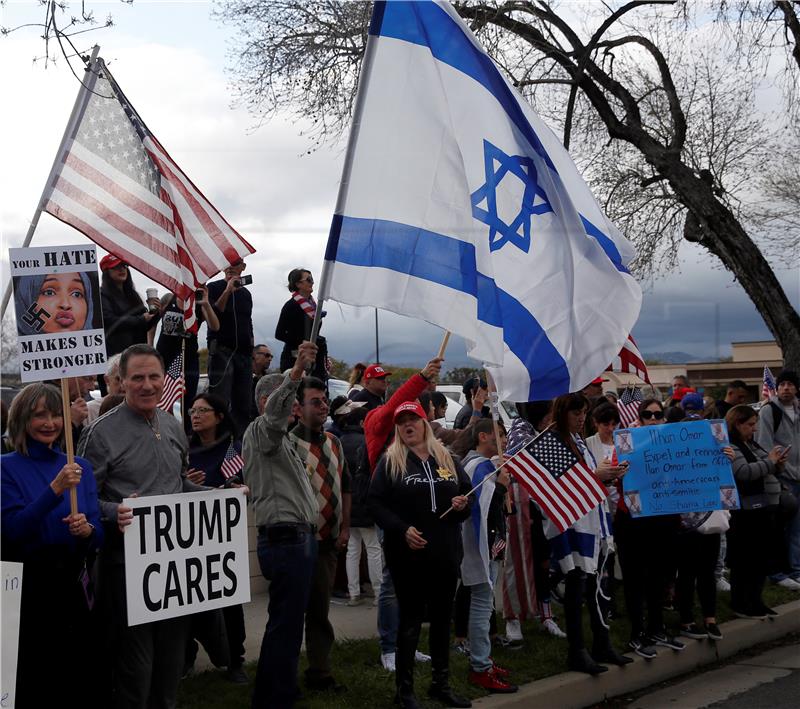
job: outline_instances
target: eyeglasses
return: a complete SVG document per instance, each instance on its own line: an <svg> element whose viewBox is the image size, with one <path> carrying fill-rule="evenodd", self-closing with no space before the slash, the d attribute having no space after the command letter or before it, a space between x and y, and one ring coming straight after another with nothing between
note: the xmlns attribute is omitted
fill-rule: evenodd
<svg viewBox="0 0 800 709"><path fill-rule="evenodd" d="M656 420L662 420L664 417L664 411L653 411L645 410L640 414L641 420L648 420L652 418Z"/></svg>
<svg viewBox="0 0 800 709"><path fill-rule="evenodd" d="M299 280L298 282L305 282L313 285L314 284L314 280L311 276L304 278Z"/></svg>
<svg viewBox="0 0 800 709"><path fill-rule="evenodd" d="M329 400L324 397L322 398L314 398L310 399L306 402L317 408L320 408L329 406Z"/></svg>
<svg viewBox="0 0 800 709"><path fill-rule="evenodd" d="M205 407L195 407L188 410L188 414L191 416L196 414L199 415L215 411L213 408Z"/></svg>

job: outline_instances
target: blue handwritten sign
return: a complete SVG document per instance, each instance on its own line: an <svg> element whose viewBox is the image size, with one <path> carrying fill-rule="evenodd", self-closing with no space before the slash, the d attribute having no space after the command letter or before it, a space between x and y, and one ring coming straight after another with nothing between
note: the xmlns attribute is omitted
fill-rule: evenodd
<svg viewBox="0 0 800 709"><path fill-rule="evenodd" d="M697 420L678 423L617 430L613 433L618 459L629 463L629 472L622 478L625 501L632 517L709 511L719 509L734 509L740 506L730 463L722 449L729 445L727 427L723 420Z"/></svg>

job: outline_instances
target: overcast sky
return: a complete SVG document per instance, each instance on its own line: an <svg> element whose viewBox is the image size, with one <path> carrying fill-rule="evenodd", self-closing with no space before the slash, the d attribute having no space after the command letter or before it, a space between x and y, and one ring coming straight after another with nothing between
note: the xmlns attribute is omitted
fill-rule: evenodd
<svg viewBox="0 0 800 709"><path fill-rule="evenodd" d="M230 30L211 19L209 2L136 2L131 6L118 3L87 3L100 19L113 12L115 28L77 37L82 50L94 41L130 101L174 159L235 228L258 250L248 261L248 271L254 278L256 339L278 347L272 337L278 312L289 295L284 282L289 269L301 265L319 275L343 160L343 145L322 148L307 156L308 141L299 134L302 126L279 117L254 131L255 119L242 108L233 109L225 68ZM0 223L2 227L3 286L8 278L7 249L21 244L45 182L79 87L62 59L48 69L31 59L43 54L43 44L33 28L0 39L1 91L5 104L0 116L2 167L0 179ZM681 269L646 287L642 312L634 334L644 352L684 351L702 356L728 355L731 341L767 339L771 336L741 288L708 256L687 243L681 248ZM374 310L327 303L323 329L332 355L350 362L374 359ZM381 311L380 322L381 360L399 364L422 362L434 354L442 335L439 328ZM83 243L86 237L44 213L33 241L38 245ZM22 3L11 0L0 11L4 27L37 20L42 14L33 0ZM779 274L793 305L800 308L800 280L797 269L784 268ZM463 343L454 341L448 351L450 365L467 364ZM134 276L141 293L151 284L140 276Z"/></svg>

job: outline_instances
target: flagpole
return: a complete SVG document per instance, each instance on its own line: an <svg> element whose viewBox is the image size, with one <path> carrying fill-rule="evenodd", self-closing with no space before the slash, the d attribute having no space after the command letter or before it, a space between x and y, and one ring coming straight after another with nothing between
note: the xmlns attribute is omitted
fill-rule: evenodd
<svg viewBox="0 0 800 709"><path fill-rule="evenodd" d="M339 224L344 210L346 195L351 176L355 149L360 128L364 106L364 100L369 82L375 51L375 37L369 33L364 56L362 63L357 92L354 104L353 115L348 141L342 175L339 187L331 231ZM327 284L330 276L330 270L332 262L335 258L335 248L329 259L327 248L319 283L317 307L311 331L311 342L315 342L319 332L321 322L322 306L325 300ZM328 248L330 248L330 234L329 236Z"/></svg>
<svg viewBox="0 0 800 709"><path fill-rule="evenodd" d="M485 370L489 392L490 411L492 416L493 428L496 444L497 454L502 456L503 450L499 422L500 417L499 412L499 401L495 383L490 371L487 366ZM512 506L510 497L507 491L505 498L505 506L508 513L512 512Z"/></svg>
<svg viewBox="0 0 800 709"><path fill-rule="evenodd" d="M68 465L73 465L75 461L74 456L74 446L72 432L72 424L70 402L69 379L62 377L60 381L62 402L63 428L65 440L65 450ZM74 486L69 489L70 505L70 515L78 514L77 488Z"/></svg>
<svg viewBox="0 0 800 709"><path fill-rule="evenodd" d="M528 441L513 455L504 460L501 464L490 473L485 476L481 482L464 495L467 497L471 495L477 490L486 482L500 471L509 462L521 454L526 447L537 440L546 432L556 424L551 423ZM448 513L454 509L452 505L440 516L440 519L444 518Z"/></svg>
<svg viewBox="0 0 800 709"><path fill-rule="evenodd" d="M97 76L91 71L99 52L99 45L94 45L89 61L84 71L92 73L86 82L82 82L55 158L36 209L21 248L27 248L31 242L45 204L45 200L51 189L53 180L61 161L64 149L84 109L90 93L93 88ZM5 290L0 308L0 322L4 316L10 299L12 289L12 282L10 278Z"/></svg>
<svg viewBox="0 0 800 709"><path fill-rule="evenodd" d="M185 425L185 415L184 411L185 403L186 386L185 367L185 338L181 338L181 376L183 383L180 398L180 404L181 422Z"/></svg>

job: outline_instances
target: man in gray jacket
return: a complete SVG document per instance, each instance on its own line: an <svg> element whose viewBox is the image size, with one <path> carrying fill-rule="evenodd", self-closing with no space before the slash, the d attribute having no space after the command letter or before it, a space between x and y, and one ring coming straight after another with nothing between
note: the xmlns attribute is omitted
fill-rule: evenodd
<svg viewBox="0 0 800 709"><path fill-rule="evenodd" d="M776 377L776 395L760 409L757 442L764 450L769 451L775 446L779 446L788 451L788 456L779 475L781 481L796 498L800 496L800 404L797 397L799 388L798 375L794 371L784 370ZM800 592L800 509L786 522L789 555L788 562L788 574L780 574L772 577L773 581L784 587Z"/></svg>
<svg viewBox="0 0 800 709"><path fill-rule="evenodd" d="M187 464L187 440L182 426L175 417L157 408L164 387L164 365L160 354L149 345L137 344L127 348L120 357L119 372L125 392L125 401L93 422L82 434L77 453L91 462L96 480L99 502L105 529L105 545L100 555L98 597L105 625L112 637L113 677L113 698L106 704L117 709L171 708L176 706L178 685L182 671L191 616L184 616L128 627L127 620L124 547L122 531L133 519L132 509L121 503L124 498L170 494L208 489L188 481L185 475Z"/></svg>
<svg viewBox="0 0 800 709"><path fill-rule="evenodd" d="M312 367L316 359L317 346L305 341L299 347L297 360L288 375L268 374L261 378L256 386L255 397L260 414L247 428L243 440L244 478L251 491L251 502L258 531L257 554L262 573L269 583L268 621L262 642L252 703L254 709L269 707L291 707L297 697L297 667L302 641L304 620L317 554L316 523L319 507L306 468L288 437L288 426L298 387L307 367Z"/></svg>

